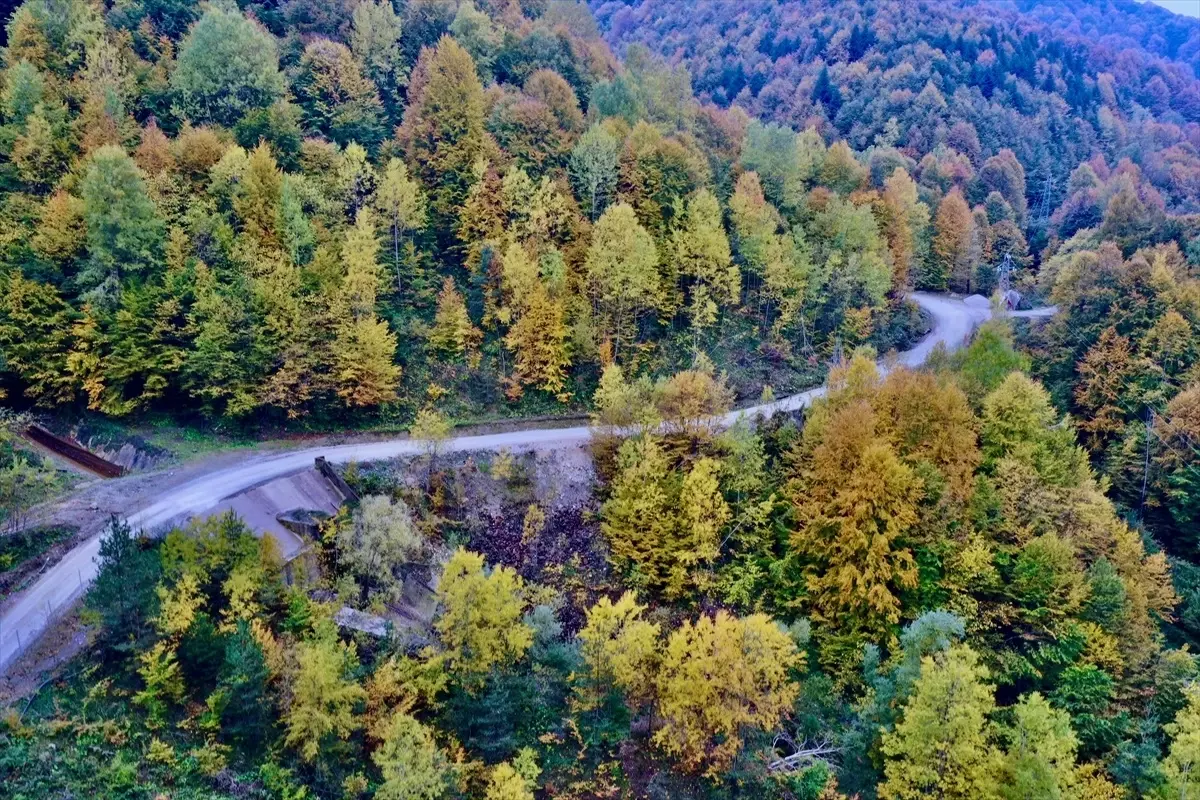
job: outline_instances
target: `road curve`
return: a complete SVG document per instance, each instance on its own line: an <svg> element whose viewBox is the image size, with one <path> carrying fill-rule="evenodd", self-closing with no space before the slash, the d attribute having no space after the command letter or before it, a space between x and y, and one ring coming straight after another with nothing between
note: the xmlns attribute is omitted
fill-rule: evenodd
<svg viewBox="0 0 1200 800"><path fill-rule="evenodd" d="M148 506L126 518L135 529L153 530L210 510L223 499L270 480L311 466L315 457L322 456L335 463L375 461L423 452L422 444L405 438L375 442L304 448L280 454L250 458L238 466L221 468L166 491ZM26 591L0 616L0 672L36 639L51 620L81 596L95 576L102 533L75 547ZM965 343L975 327L992 315L990 309L942 295L914 292L913 299L933 318L932 331L911 349L898 355L900 365L920 366L939 343L951 351ZM541 428L455 438L443 444L442 452L501 450L525 451L581 445L591 437L588 426L562 428ZM766 415L803 408L824 392L823 386L786 398L732 412L723 418L723 424L731 424L740 416ZM1054 309L1039 309L1023 315L1046 316Z"/></svg>

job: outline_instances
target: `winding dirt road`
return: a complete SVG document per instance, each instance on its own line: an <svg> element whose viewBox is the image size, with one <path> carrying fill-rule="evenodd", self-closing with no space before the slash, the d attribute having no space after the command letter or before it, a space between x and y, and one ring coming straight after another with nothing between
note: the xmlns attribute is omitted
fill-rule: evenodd
<svg viewBox="0 0 1200 800"><path fill-rule="evenodd" d="M234 466L218 465L188 481L163 490L142 509L126 517L135 529L154 530L213 509L225 498L281 476L311 467L317 455L336 463L376 461L423 452L422 443L404 438L374 442L303 448L266 456L251 456ZM69 609L95 577L102 533L76 546L11 603L0 617L0 674L62 612ZM992 315L986 304L977 304L941 295L915 293L912 298L933 318L933 329L913 348L898 355L899 364L916 367L924 362L939 343L951 351L966 342L974 328ZM588 426L560 428L538 428L494 434L458 437L445 443L441 451L525 451L577 446L590 439ZM722 421L730 425L740 416L766 415L805 407L825 391L820 387L779 400L731 412ZM1013 316L1050 316L1055 308L1018 312Z"/></svg>

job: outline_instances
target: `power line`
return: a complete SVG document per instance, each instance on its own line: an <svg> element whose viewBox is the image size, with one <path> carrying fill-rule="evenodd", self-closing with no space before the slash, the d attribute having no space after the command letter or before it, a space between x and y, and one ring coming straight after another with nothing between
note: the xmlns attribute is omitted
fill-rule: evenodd
<svg viewBox="0 0 1200 800"><path fill-rule="evenodd" d="M1190 437L1186 432L1180 431L1166 418L1157 413L1152 407L1147 406L1149 421L1147 425L1147 431L1155 437L1158 441L1184 460L1180 466L1200 476L1200 470L1189 456L1178 449L1169 441L1161 436L1155 429L1155 422L1160 421L1172 428L1181 436L1185 445L1197 462L1200 462L1200 450L1192 444Z"/></svg>
<svg viewBox="0 0 1200 800"><path fill-rule="evenodd" d="M1200 459L1200 448L1193 444L1190 432L1178 428L1169 418L1163 417L1152 407L1148 406L1149 411L1154 419L1160 420L1170 428L1184 440L1186 446L1190 450Z"/></svg>
<svg viewBox="0 0 1200 800"><path fill-rule="evenodd" d="M1170 420L1162 416L1151 406L1147 404L1146 409L1145 437L1143 477L1138 515L1139 519L1143 518L1145 504L1148 492L1148 480L1150 464L1150 444L1151 436L1182 459L1181 466L1200 477L1200 470L1189 456L1177 449L1173 443L1164 438L1155 428L1156 421L1160 421L1180 436L1188 450L1195 455L1196 462L1200 462L1200 450L1193 445L1189 434L1176 428Z"/></svg>

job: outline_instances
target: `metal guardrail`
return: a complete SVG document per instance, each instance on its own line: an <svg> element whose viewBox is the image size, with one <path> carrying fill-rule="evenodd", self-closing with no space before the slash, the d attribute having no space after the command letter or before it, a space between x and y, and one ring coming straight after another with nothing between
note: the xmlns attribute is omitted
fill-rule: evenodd
<svg viewBox="0 0 1200 800"><path fill-rule="evenodd" d="M95 454L76 443L58 436L36 423L26 427L25 433L30 439L69 460L100 476L110 478L120 477L126 472L125 468Z"/></svg>
<svg viewBox="0 0 1200 800"><path fill-rule="evenodd" d="M353 488L349 486L339 473L333 469L324 456L320 456L315 459L315 467L332 485L345 502L356 502L360 499L358 494Z"/></svg>

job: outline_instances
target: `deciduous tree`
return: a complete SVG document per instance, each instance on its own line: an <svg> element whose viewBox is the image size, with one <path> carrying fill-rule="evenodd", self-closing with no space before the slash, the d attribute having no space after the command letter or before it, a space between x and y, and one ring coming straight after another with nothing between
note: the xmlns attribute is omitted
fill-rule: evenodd
<svg viewBox="0 0 1200 800"><path fill-rule="evenodd" d="M604 212L616 187L618 168L618 141L600 124L594 124L580 139L572 151L569 164L573 184L584 208L593 222Z"/></svg>
<svg viewBox="0 0 1200 800"><path fill-rule="evenodd" d="M973 224L970 209L960 192L954 190L945 196L938 207L931 249L930 269L917 288L943 290L948 287L956 291L966 291L970 278L974 276L973 266L970 262L970 248Z"/></svg>
<svg viewBox="0 0 1200 800"><path fill-rule="evenodd" d="M342 253L345 269L339 295L333 304L336 332L332 347L334 380L337 394L350 406L375 406L395 399L401 371L395 361L396 337L385 322L377 318L376 311L377 298L382 286L382 271L378 263L378 244L373 213L368 207L359 212L355 226L348 231Z"/></svg>
<svg viewBox="0 0 1200 800"><path fill-rule="evenodd" d="M52 406L71 401L75 396L76 386L66 364L70 348L72 311L53 286L27 279L17 269L0 280L0 345L4 353L3 369L18 376L23 384L25 396L44 406Z"/></svg>
<svg viewBox="0 0 1200 800"><path fill-rule="evenodd" d="M401 289L400 280L401 275L400 266L401 240L410 232L422 230L426 224L427 205L425 195L419 184L409 176L407 167L402 160L393 157L388 163L375 193L375 206L390 229L392 235L393 267L397 281L397 289Z"/></svg>
<svg viewBox="0 0 1200 800"><path fill-rule="evenodd" d="M164 723L168 704L177 703L184 697L184 685L174 646L170 642L161 641L141 654L138 673L145 685L133 698L135 703L146 708L148 717L148 727L154 728L161 727Z"/></svg>
<svg viewBox="0 0 1200 800"><path fill-rule="evenodd" d="M165 228L148 193L140 171L134 162L122 149L112 145L98 148L91 156L81 186L87 232L88 264L75 279L89 298L106 308L114 307L119 298L121 281L127 276L147 277L160 262L164 242Z"/></svg>
<svg viewBox="0 0 1200 800"><path fill-rule="evenodd" d="M6 71L4 87L0 100L6 121L20 127L42 101L45 93L45 79L37 67L23 59L12 63Z"/></svg>
<svg viewBox="0 0 1200 800"><path fill-rule="evenodd" d="M810 565L807 575L808 602L816 619L828 626L830 630L874 639L884 634L900 620L900 592L916 586L917 567L905 537L916 522L921 483L912 468L902 463L886 440L879 435L875 413L866 400L858 400L834 412L820 432L820 440L802 463L791 490L798 525L792 536L792 545Z"/></svg>
<svg viewBox="0 0 1200 800"><path fill-rule="evenodd" d="M640 224L631 206L621 203L607 209L596 225L585 263L588 291L595 307L602 336L613 343L614 353L621 353L636 340L638 317L658 306L662 290L658 268L658 254L653 238Z"/></svg>
<svg viewBox="0 0 1200 800"><path fill-rule="evenodd" d="M445 795L450 785L451 774L448 759L435 742L429 729L407 713L396 712L383 731L381 746L372 754L372 759L381 772L384 781L374 795L385 800L437 800Z"/></svg>
<svg viewBox="0 0 1200 800"><path fill-rule="evenodd" d="M448 356L452 359L462 358L472 352L482 339L482 334L472 323L463 296L458 291L453 278L446 276L438 296L434 324L429 334L429 345L436 352Z"/></svg>
<svg viewBox="0 0 1200 800"><path fill-rule="evenodd" d="M577 136L584 131L584 120L575 91L563 77L552 69L539 69L531 74L525 81L523 88L525 94L545 104L555 117L560 127L569 134Z"/></svg>
<svg viewBox="0 0 1200 800"><path fill-rule="evenodd" d="M613 561L623 571L632 572L631 581L659 591L665 585L674 559L673 546L676 542L678 509L675 503L677 492L665 454L650 434L645 434L622 443L618 456L618 472L614 479L611 493L601 510L601 528L609 544Z"/></svg>
<svg viewBox="0 0 1200 800"><path fill-rule="evenodd" d="M299 643L296 648L297 671L293 681L291 703L285 714L286 743L297 750L305 761L314 762L330 741L345 740L362 725L356 714L356 706L366 700L364 689L351 678L351 668L357 661L355 647L341 644L331 631L312 640Z"/></svg>
<svg viewBox="0 0 1200 800"><path fill-rule="evenodd" d="M409 431L410 437L422 444L427 458L427 472L426 483L427 489L431 482L436 460L442 446L446 440L450 437L453 427L451 420L443 413L433 407L426 407L419 411Z"/></svg>
<svg viewBox="0 0 1200 800"><path fill-rule="evenodd" d="M444 649L449 667L466 684L476 687L491 668L513 664L525 655L533 641L532 631L523 621L525 603L521 578L510 568L498 565L486 572L483 556L460 549L450 557L438 586L438 596L441 612L435 622L435 628Z"/></svg>
<svg viewBox="0 0 1200 800"><path fill-rule="evenodd" d="M898 295L911 285L914 279L922 276L929 248L928 230L930 219L929 207L918 199L917 186L906 170L899 168L886 179L881 197L883 233L887 240L893 263L892 292Z"/></svg>
<svg viewBox="0 0 1200 800"><path fill-rule="evenodd" d="M525 747L512 763L506 761L494 767L490 775L485 800L533 800L533 791L536 786L536 779L540 771L533 759L533 751Z"/></svg>
<svg viewBox="0 0 1200 800"><path fill-rule="evenodd" d="M452 219L458 212L474 179L473 169L477 159L484 155L484 103L483 90L470 54L450 36L443 36L435 47L422 50L411 80L403 123L396 134L415 173L429 190L432 209L441 221Z"/></svg>
<svg viewBox="0 0 1200 800"><path fill-rule="evenodd" d="M397 601L401 595L405 568L425 561L428 557L427 544L414 522L411 511L405 503L382 495L373 495L363 498L350 523L340 528L337 537L341 561L357 579L364 601L376 594L386 602Z"/></svg>
<svg viewBox="0 0 1200 800"><path fill-rule="evenodd" d="M85 204L81 199L65 192L60 191L53 194L45 203L39 225L30 244L39 254L61 264L74 260L84 248L87 238L84 220Z"/></svg>
<svg viewBox="0 0 1200 800"><path fill-rule="evenodd" d="M725 375L716 375L710 362L700 364L694 369L680 371L668 378L660 379L654 389L654 402L658 415L671 431L682 434L694 444L711 438L721 426L724 415L733 407L733 394L728 386Z"/></svg>
<svg viewBox="0 0 1200 800"><path fill-rule="evenodd" d="M1027 205L1026 200L1026 177L1024 168L1012 150L1008 148L1003 148L986 160L980 170L978 179L988 190L998 192L1010 206L1015 216L1014 221L1018 224L1024 224Z"/></svg>
<svg viewBox="0 0 1200 800"><path fill-rule="evenodd" d="M801 241L784 232L782 219L776 209L766 201L758 174L749 171L739 177L729 205L736 239L737 253L746 271L755 276L764 288L760 295L766 302L766 316L774 316L772 331L777 337L795 321L803 306L808 284L806 252L797 246Z"/></svg>
<svg viewBox="0 0 1200 800"><path fill-rule="evenodd" d="M591 416L592 424L621 436L628 437L659 422L654 402L654 387L646 377L631 381L625 379L624 371L618 364L610 364L604 368L593 399L594 412Z"/></svg>
<svg viewBox="0 0 1200 800"><path fill-rule="evenodd" d="M697 460L684 478L679 497L679 506L682 510L681 521L681 547L676 554L676 561L667 588L668 596L675 597L706 588L709 581L704 579L703 571L711 567L720 555L721 534L732 518L732 513L722 494L718 480L721 464L713 458L704 457Z"/></svg>
<svg viewBox="0 0 1200 800"><path fill-rule="evenodd" d="M408 73L400 47L402 31L401 20L388 0L370 0L356 4L352 14L352 24L349 44L354 57L362 66L367 76L377 87L386 109L397 109L400 103L399 90L407 83Z"/></svg>
<svg viewBox="0 0 1200 800"><path fill-rule="evenodd" d="M292 85L298 104L304 112L305 125L343 146L356 142L373 151L384 138L383 109L375 84L362 73L362 65L345 45L325 39L315 39L306 46L298 67L298 74Z"/></svg>
<svg viewBox="0 0 1200 800"><path fill-rule="evenodd" d="M643 119L637 123L626 139L619 161L619 177L618 186L622 200L634 210L640 223L661 239L669 229L676 201L685 197L703 185L708 177L708 166L695 148L675 137L668 137Z"/></svg>
<svg viewBox="0 0 1200 800"><path fill-rule="evenodd" d="M618 691L624 696L631 710L635 712L651 698L653 679L658 658L659 625L642 618L647 606L639 605L633 592L626 592L615 603L604 596L588 610L586 624L578 635L585 669L576 684L577 697L583 710L594 709L603 703L609 692Z"/></svg>
<svg viewBox="0 0 1200 800"><path fill-rule="evenodd" d="M1091 451L1100 452L1122 432L1126 419L1125 405L1137 400L1130 396L1130 384L1134 378L1137 367L1129 339L1118 334L1115 328L1109 327L1101 334L1099 339L1087 352L1077 366L1079 378L1074 391L1074 400L1081 413L1078 425L1085 435L1085 442Z"/></svg>
<svg viewBox="0 0 1200 800"><path fill-rule="evenodd" d="M570 360L567 344L568 329L565 319L565 310L561 300L553 298L538 278L525 300L520 314L505 337L505 344L515 353L514 376L520 384L537 386L541 390L559 395L564 389Z"/></svg>
<svg viewBox="0 0 1200 800"><path fill-rule="evenodd" d="M1000 796L1006 800L1022 800L1033 797L1055 800L1074 797L1077 780L1075 760L1077 740L1066 712L1052 707L1039 693L1035 692L1023 697L1013 708L1013 726L1007 732L1009 744L1003 757Z"/></svg>
<svg viewBox="0 0 1200 800"><path fill-rule="evenodd" d="M689 285L690 300L688 311L693 327L699 330L712 325L717 319L719 306L736 304L741 288L741 275L733 263L730 246L723 227L720 207L715 196L705 188L688 198L681 213L677 214L677 227L672 231L671 248L673 267Z"/></svg>
<svg viewBox="0 0 1200 800"><path fill-rule="evenodd" d="M1077 447L1073 429L1061 424L1048 394L1042 386L1021 373L1013 372L996 389L984 398L981 425L981 442L986 464L1007 455L1011 455L1030 464L1042 479L1054 485L1079 485L1086 474L1087 466L1081 450Z"/></svg>
<svg viewBox="0 0 1200 800"><path fill-rule="evenodd" d="M1162 761L1162 771L1166 780L1168 795L1173 798L1188 798L1200 787L1200 690L1193 686L1186 690L1187 704L1164 729L1171 741L1166 757Z"/></svg>
<svg viewBox="0 0 1200 800"><path fill-rule="evenodd" d="M279 248L282 243L280 226L281 218L283 176L269 147L261 142L250 155L244 173L240 175L233 201L234 210L240 221L243 234L251 238L257 246L267 248Z"/></svg>
<svg viewBox="0 0 1200 800"><path fill-rule="evenodd" d="M763 614L738 619L721 610L714 617L702 616L693 623L687 621L671 635L664 650L657 680L658 712L664 723L653 737L657 746L678 759L684 769L714 777L723 773L740 753L748 730L772 731L794 703L800 688L788 674L798 659L796 645L783 629Z"/></svg>
<svg viewBox="0 0 1200 800"><path fill-rule="evenodd" d="M885 781L879 788L880 797L886 800L922 800L931 796L948 800L984 800L997 797L998 754L988 741L987 717L994 708L993 689L985 683L989 676L975 652L965 645L956 645L945 651L922 659L920 676L895 730L884 734L882 749L888 760L885 767Z"/></svg>
<svg viewBox="0 0 1200 800"><path fill-rule="evenodd" d="M502 31L487 14L479 10L471 0L459 4L449 27L449 31L456 41L462 44L472 58L480 79L490 81L496 53L502 41Z"/></svg>
<svg viewBox="0 0 1200 800"><path fill-rule="evenodd" d="M286 84L279 69L275 40L269 33L245 17L235 6L213 2L181 41L177 65L171 77L171 87L177 95L182 113L196 123L215 122L229 127L249 109L267 107L285 94Z"/></svg>
<svg viewBox="0 0 1200 800"><path fill-rule="evenodd" d="M198 613L203 609L204 601L200 592L200 581L196 571L187 571L180 576L173 586L159 585L156 590L159 600L159 611L154 624L162 636L176 639L186 633Z"/></svg>

